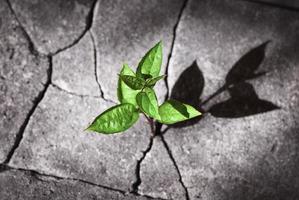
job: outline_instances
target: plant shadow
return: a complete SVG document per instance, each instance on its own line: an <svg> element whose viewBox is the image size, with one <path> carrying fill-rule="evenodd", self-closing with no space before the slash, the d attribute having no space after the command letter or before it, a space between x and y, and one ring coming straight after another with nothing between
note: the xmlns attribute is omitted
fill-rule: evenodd
<svg viewBox="0 0 299 200"><path fill-rule="evenodd" d="M271 111L279 108L279 107L268 101L259 98L253 86L246 81L265 75L266 72L258 70L265 57L266 46L271 42L267 41L250 50L237 61L228 72L225 79L225 84L202 102L201 97L204 87L204 77L195 60L186 70L184 70L175 83L170 96L170 99L174 99L191 105L204 113L211 113L214 117L231 118L239 118ZM224 91L228 91L231 97L227 100L213 105L209 110L205 111L201 108L212 99ZM199 122L202 116L187 121L178 123L168 127L180 128L192 125Z"/></svg>
<svg viewBox="0 0 299 200"><path fill-rule="evenodd" d="M203 112L200 107L201 100L200 99L202 93L204 88L204 79L202 71L199 68L195 60L190 66L183 71L174 85L170 97L170 99L174 99L187 104L191 105L202 112ZM190 120L174 124L170 127L180 127L189 126L194 124L198 122L201 118L202 117L198 117Z"/></svg>
<svg viewBox="0 0 299 200"><path fill-rule="evenodd" d="M248 83L244 82L236 85L228 89L231 98L225 101L212 106L209 111L214 117L231 118L237 118L244 117L260 113L271 111L280 108L269 101L263 100L259 98L254 90L253 86Z"/></svg>

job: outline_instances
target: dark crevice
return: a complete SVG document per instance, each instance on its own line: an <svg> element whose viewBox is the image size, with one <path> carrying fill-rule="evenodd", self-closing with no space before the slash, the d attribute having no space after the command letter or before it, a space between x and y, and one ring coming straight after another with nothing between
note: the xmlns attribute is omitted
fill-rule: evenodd
<svg viewBox="0 0 299 200"><path fill-rule="evenodd" d="M88 181L80 179L75 178L61 177L53 175L46 174L38 171L29 169L17 168L10 166L6 164L0 164L0 173L2 173L6 171L15 170L23 172L28 173L33 177L44 182L48 180L42 179L39 177L50 178L51 178L58 181L60 180L71 181L75 181L80 182L85 184L94 186L102 189L106 189L115 192L120 193L124 196L125 196L129 193L126 192L119 189L114 188L98 184ZM161 198L156 198L146 195L141 195L137 193L130 193L128 194L132 194L138 196L146 197L150 199L159 199Z"/></svg>
<svg viewBox="0 0 299 200"><path fill-rule="evenodd" d="M87 181L79 179L73 178L69 178L61 177L53 175L51 175L39 172L39 171L29 169L17 168L9 166L5 164L1 164L0 166L6 170L4 171L12 170L16 170L24 172L28 172L33 175L36 176L41 176L51 178L53 178L57 180L62 180L77 181L91 185L99 187L106 189L111 190L125 194L125 192L117 189L112 188L105 186L99 185L92 182Z"/></svg>
<svg viewBox="0 0 299 200"><path fill-rule="evenodd" d="M170 91L168 84L168 73L170 61L171 60L173 51L176 38L176 35L177 29L182 17L182 15L187 5L189 0L185 0L182 6L178 16L177 21L173 28L173 36L171 45L170 50L170 52L167 59L166 68L166 76L164 80L165 80L165 84L167 92L166 91L165 99L166 101L169 97L169 89Z"/></svg>
<svg viewBox="0 0 299 200"><path fill-rule="evenodd" d="M103 100L104 98L104 100L109 102L114 103L116 104L117 103L112 100L106 98L100 83L98 79L97 72L97 49L95 39L93 35L92 31L89 31L90 36L92 41L93 46L94 58L94 68L95 80L98 86L100 91L100 95Z"/></svg>
<svg viewBox="0 0 299 200"><path fill-rule="evenodd" d="M19 20L9 0L6 0L7 3L9 8L18 24L24 36L28 42L28 48L31 54L35 55L36 56L40 54L37 50L31 38L27 32L25 28Z"/></svg>
<svg viewBox="0 0 299 200"><path fill-rule="evenodd" d="M190 200L189 194L188 190L183 181L182 178L180 171L177 164L169 147L163 135L160 135L162 141L164 146L165 146L166 149L170 158L172 161L179 176L179 181L184 189L185 190L185 194L186 200Z"/></svg>
<svg viewBox="0 0 299 200"><path fill-rule="evenodd" d="M9 171L11 169L5 164L0 164L0 173L2 173L6 171Z"/></svg>
<svg viewBox="0 0 299 200"><path fill-rule="evenodd" d="M70 44L64 47L59 49L55 52L50 55L55 55L72 47L78 43L86 34L91 28L93 24L94 19L94 15L98 6L98 0L94 0L94 1L88 14L86 18L86 26L84 31L79 35L77 39L76 39Z"/></svg>
<svg viewBox="0 0 299 200"><path fill-rule="evenodd" d="M16 138L13 145L8 154L4 162L5 163L9 163L9 162L14 154L14 153L19 146L23 138L23 135L26 128L30 120L30 119L38 105L42 100L51 82L52 70L52 57L48 56L49 67L47 71L47 80L45 84L44 85L44 89L41 91L39 93L35 99L33 101L33 105L26 117L17 134L16 133Z"/></svg>
<svg viewBox="0 0 299 200"><path fill-rule="evenodd" d="M53 83L51 83L51 87L52 86L60 91L61 91L68 94L83 98L84 97L90 97L97 98L101 98L101 96L97 96L85 95L80 94L66 90L57 85Z"/></svg>
<svg viewBox="0 0 299 200"><path fill-rule="evenodd" d="M142 161L144 160L147 154L151 149L153 144L154 136L151 136L150 139L149 143L147 147L143 153L142 157L137 161L135 172L136 176L136 180L132 185L132 193L134 193L138 194L138 190L140 185L142 181L140 175L140 169Z"/></svg>
<svg viewBox="0 0 299 200"><path fill-rule="evenodd" d="M162 131L162 127L163 125L161 123L157 122L155 122L155 136L158 136L162 134L163 132Z"/></svg>

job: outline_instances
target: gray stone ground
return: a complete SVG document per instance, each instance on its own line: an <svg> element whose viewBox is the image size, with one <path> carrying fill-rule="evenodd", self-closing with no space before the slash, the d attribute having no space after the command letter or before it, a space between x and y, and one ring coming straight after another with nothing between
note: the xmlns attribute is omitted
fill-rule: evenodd
<svg viewBox="0 0 299 200"><path fill-rule="evenodd" d="M56 1L28 0L0 0L0 177L0 199L146 199L261 200L294 200L299 199L299 44L299 12L245 1L223 0L167 0L133 1L84 0ZM194 105L204 112L203 117L171 127L164 126L159 130L160 135L153 138L145 119L141 118L133 128L121 134L107 136L83 131L89 122L101 112L116 102L116 85L117 75L124 62L135 68L144 52L159 40L163 40L164 49L163 72L168 75L165 82L156 86L160 102L166 97L175 98Z"/></svg>

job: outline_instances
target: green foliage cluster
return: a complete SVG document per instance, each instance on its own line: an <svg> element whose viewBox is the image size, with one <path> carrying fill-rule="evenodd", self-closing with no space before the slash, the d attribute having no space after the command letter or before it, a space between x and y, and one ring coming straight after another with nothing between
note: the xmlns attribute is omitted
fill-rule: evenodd
<svg viewBox="0 0 299 200"><path fill-rule="evenodd" d="M191 106L175 100L167 100L161 105L159 105L154 88L155 84L160 80L161 80L166 76L160 74L162 59L162 43L159 42L145 54L139 63L137 68L136 73L127 65L125 63L119 75L117 94L120 104L112 107L105 111L97 117L95 119L87 129L93 131L100 133L107 134L122 132L130 128L138 120L140 113L143 113L148 119L157 121L163 124L172 124L190 119L201 115L201 113Z"/></svg>

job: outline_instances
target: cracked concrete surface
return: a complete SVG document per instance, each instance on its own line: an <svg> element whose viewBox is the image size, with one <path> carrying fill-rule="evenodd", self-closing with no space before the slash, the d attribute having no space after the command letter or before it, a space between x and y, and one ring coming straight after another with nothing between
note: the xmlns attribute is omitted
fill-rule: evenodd
<svg viewBox="0 0 299 200"><path fill-rule="evenodd" d="M76 41L84 34L86 29L89 25L90 18L92 18L93 10L92 10L95 0L74 0L64 1L56 0L52 1L34 0L27 0L20 2L16 0L8 0L17 18L24 28L32 40L38 51L44 54L55 53L64 49Z"/></svg>
<svg viewBox="0 0 299 200"><path fill-rule="evenodd" d="M78 178L105 185L114 188L119 188L128 192L135 179L135 166L136 162L142 155L141 151L146 148L149 137L149 128L142 125L146 122L142 117L134 127L122 134L117 134L112 137L108 135L101 135L84 131L91 119L95 118L100 113L113 105L99 98L91 97L79 97L59 90L54 87L50 86L44 98L37 108L25 131L23 140L9 164L12 166L33 169L45 173L57 175L64 177L71 177Z"/></svg>
<svg viewBox="0 0 299 200"><path fill-rule="evenodd" d="M49 75L47 71L49 66L48 58L44 56L33 55L30 51L29 47L30 45L16 20L10 11L5 1L0 1L0 8L1 23L0 30L0 81L0 127L1 131L0 148L0 162L4 162L12 150L15 142L23 130L24 126L28 120L28 113L32 112L32 109L39 99L40 95L43 91Z"/></svg>
<svg viewBox="0 0 299 200"><path fill-rule="evenodd" d="M299 173L298 135L299 81L298 48L299 12L247 2L228 0L148 1L132 0L129 5L126 1L87 0L53 1L28 0L24 1L9 0L0 2L0 102L1 119L0 126L0 199L191 199L220 200L251 199L282 199L291 200L299 198ZM163 40L164 54L162 71L168 74L166 82L161 82L157 87L160 102L167 96L192 104L205 112L202 118L170 127L157 127L160 135L151 138L150 129L142 116L135 126L124 133L108 136L83 131L93 118L116 102L116 86L117 74L123 63L128 63L134 70L142 55L158 40ZM242 64L250 68L258 67L257 74L246 81L236 82L215 95L216 91L228 82L227 73ZM240 77L247 71L244 67ZM202 103L212 95L212 99ZM268 39L272 42L263 45ZM263 70L268 73L259 75Z"/></svg>
<svg viewBox="0 0 299 200"><path fill-rule="evenodd" d="M151 149L141 164L141 179L142 181L139 190L141 194L148 194L153 197L159 197L165 199L184 199L186 195L184 189L180 183L179 176L168 154L167 150L166 150L160 137L155 137Z"/></svg>
<svg viewBox="0 0 299 200"><path fill-rule="evenodd" d="M1 198L3 200L17 200L21 199L40 200L59 199L63 200L74 199L83 199L81 200L90 199L107 199L116 200L120 199L129 200L143 200L152 199L146 197L131 195L133 194L127 194L117 191L110 190L106 188L100 187L79 181L75 180L71 180L59 179L54 177L46 176L35 173L31 171L10 169L1 173L0 176Z"/></svg>
<svg viewBox="0 0 299 200"><path fill-rule="evenodd" d="M77 44L72 47L53 56L53 66L52 83L65 90L71 93L80 95L97 96L99 97L101 94L98 85L96 81L95 72L95 61L93 44L91 36L88 32Z"/></svg>

